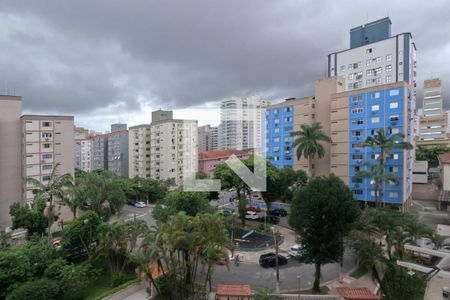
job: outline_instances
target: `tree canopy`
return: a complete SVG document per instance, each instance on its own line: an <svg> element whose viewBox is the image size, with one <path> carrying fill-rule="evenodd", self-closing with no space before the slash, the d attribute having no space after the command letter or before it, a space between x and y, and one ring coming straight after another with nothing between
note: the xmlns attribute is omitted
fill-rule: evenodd
<svg viewBox="0 0 450 300"><path fill-rule="evenodd" d="M355 225L360 215L360 211L356 203L348 186L340 179L333 174L327 177L318 176L311 179L308 184L298 190L295 194L291 209L289 223L301 237L301 241L304 248L303 259L308 263L314 263L316 267L314 286L314 291L319 291L320 287L320 267L325 264L339 261L343 254L343 238Z"/></svg>

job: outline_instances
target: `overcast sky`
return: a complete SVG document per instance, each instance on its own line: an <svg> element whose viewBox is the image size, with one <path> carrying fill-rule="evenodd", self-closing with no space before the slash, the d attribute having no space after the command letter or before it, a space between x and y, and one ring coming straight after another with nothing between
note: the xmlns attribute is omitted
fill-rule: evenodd
<svg viewBox="0 0 450 300"><path fill-rule="evenodd" d="M450 1L300 1L206 0L202 1L100 0L63 1L59 0L0 0L0 95L5 92L5 81L10 92L23 96L24 111L28 113L61 114L76 115L76 124L98 130L107 130L111 122L126 122L130 125L150 122L150 111L160 108L177 110L176 117L199 118L198 108L215 111L216 101L233 96L258 95L265 99L275 101L283 98L307 96L313 94L313 81L326 75L327 53L349 48L349 28L390 15L393 34L411 31L418 50L418 83L432 76L439 76L443 81L446 99L450 94ZM214 122L217 114L203 114L201 123Z"/></svg>

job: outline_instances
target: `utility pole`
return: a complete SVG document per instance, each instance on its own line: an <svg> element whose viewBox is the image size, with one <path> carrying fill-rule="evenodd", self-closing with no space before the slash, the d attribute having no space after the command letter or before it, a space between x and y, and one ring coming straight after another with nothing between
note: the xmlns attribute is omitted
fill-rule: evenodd
<svg viewBox="0 0 450 300"><path fill-rule="evenodd" d="M277 234L278 232L275 227L272 227L272 229L274 237L276 257L276 293L278 294L280 293L279 278L279 268L278 249L278 243Z"/></svg>

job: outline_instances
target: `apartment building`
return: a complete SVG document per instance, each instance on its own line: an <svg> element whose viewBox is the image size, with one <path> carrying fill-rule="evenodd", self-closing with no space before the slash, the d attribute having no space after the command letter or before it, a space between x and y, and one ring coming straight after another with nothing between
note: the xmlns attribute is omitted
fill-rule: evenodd
<svg viewBox="0 0 450 300"><path fill-rule="evenodd" d="M351 90L404 81L410 84L415 88L416 72L416 48L411 33L403 33L391 36L391 20L387 17L361 26L355 27L350 30L350 49L332 53L328 55L328 76L341 76L346 78L345 90Z"/></svg>
<svg viewBox="0 0 450 300"><path fill-rule="evenodd" d="M86 155L88 155L88 150L91 146L91 170L108 170L119 176L123 176L128 177L129 167L128 168L129 160L129 146L128 144L129 140L128 131L126 128L126 124L112 124L110 133L102 134L97 135L85 141L86 145ZM85 160L89 160L86 156Z"/></svg>
<svg viewBox="0 0 450 300"><path fill-rule="evenodd" d="M143 178L150 178L150 155L151 145L150 147L151 136L150 132L151 128L150 124L146 124L130 127L129 128L129 177L132 178L138 177Z"/></svg>
<svg viewBox="0 0 450 300"><path fill-rule="evenodd" d="M363 201L375 201L375 193L370 178L361 179L355 177L358 171L364 169L366 162L376 163L379 156L380 149L363 148L358 145L369 136L373 136L379 128L383 128L393 134L400 133L405 135L405 140L413 144L412 132L413 128L412 108L414 99L412 90L406 82L400 82L362 89L337 93L332 98L330 119L332 124L331 135L333 142L331 146L331 171L348 183L356 199ZM382 198L385 203L399 205L404 211L411 202L413 155L413 150L394 149L393 154L387 158L386 173L395 173L400 183L384 183L382 189Z"/></svg>
<svg viewBox="0 0 450 300"><path fill-rule="evenodd" d="M205 125L203 126L199 126L198 129L198 153L202 152L211 151L217 150L218 144L218 126Z"/></svg>
<svg viewBox="0 0 450 300"><path fill-rule="evenodd" d="M189 120L173 119L173 112L159 110L152 113L152 120L150 132L151 136L150 143L151 148L150 153L150 177L157 180L167 180L171 181L176 185L181 185L184 178L194 176L198 168L198 126L196 120Z"/></svg>
<svg viewBox="0 0 450 300"><path fill-rule="evenodd" d="M248 148L254 148L258 153L262 146L262 138L264 135L264 128L263 124L264 108L269 103L253 96L252 97L242 98L233 98L222 101L220 107L220 123L218 131L218 149L222 150L227 149L235 149L240 150Z"/></svg>
<svg viewBox="0 0 450 300"><path fill-rule="evenodd" d="M74 131L74 116L32 115L22 115L21 120L22 144L22 183L28 177L34 178L40 181L44 184L50 180L50 175L56 164L60 164L58 170L59 174L74 174L74 149L73 145ZM23 196L27 203L31 203L34 197L32 190L32 186L24 183Z"/></svg>
<svg viewBox="0 0 450 300"><path fill-rule="evenodd" d="M417 143L419 145L447 144L448 146L450 140L447 136L448 122L448 116L447 112L443 110L442 86L440 78L434 78L429 80L424 80L423 99L423 104L419 118L419 127Z"/></svg>
<svg viewBox="0 0 450 300"><path fill-rule="evenodd" d="M22 99L20 96L0 95L0 112L2 112L0 119L0 207L0 229L11 225L11 221L9 213L9 208L11 204L22 200L22 178L21 174L22 164L22 156L21 123L20 119L22 106Z"/></svg>

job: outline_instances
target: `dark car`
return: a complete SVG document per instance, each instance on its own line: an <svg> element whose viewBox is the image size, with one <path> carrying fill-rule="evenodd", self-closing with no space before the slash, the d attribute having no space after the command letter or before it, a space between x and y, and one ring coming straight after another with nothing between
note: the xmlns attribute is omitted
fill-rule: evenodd
<svg viewBox="0 0 450 300"><path fill-rule="evenodd" d="M267 222L274 224L279 224L280 220L280 217L279 217L275 215L267 215ZM265 221L265 217L263 216L258 219L258 221L263 222Z"/></svg>
<svg viewBox="0 0 450 300"><path fill-rule="evenodd" d="M129 199L125 202L129 205L134 206L137 202L138 201L131 199Z"/></svg>
<svg viewBox="0 0 450 300"><path fill-rule="evenodd" d="M268 253L260 256L259 260L259 264L264 268L275 267L276 265L276 254L274 253ZM280 266L283 265L287 264L288 260L283 256L279 254L278 255L278 263Z"/></svg>
<svg viewBox="0 0 450 300"><path fill-rule="evenodd" d="M281 217L287 216L288 213L287 212L284 208L276 208L271 210L270 210L269 214L272 215L279 216L283 216Z"/></svg>

